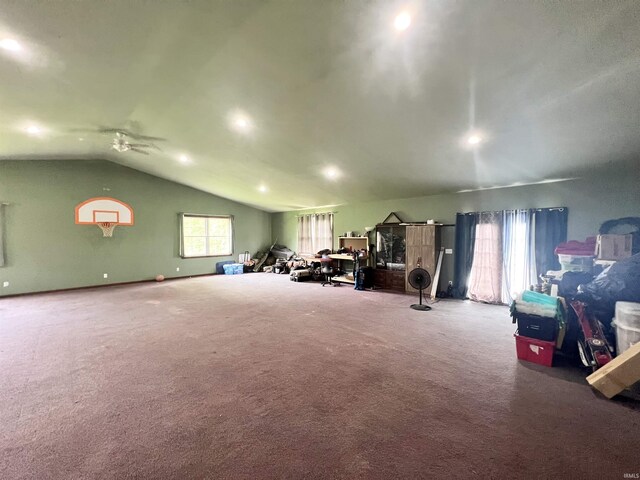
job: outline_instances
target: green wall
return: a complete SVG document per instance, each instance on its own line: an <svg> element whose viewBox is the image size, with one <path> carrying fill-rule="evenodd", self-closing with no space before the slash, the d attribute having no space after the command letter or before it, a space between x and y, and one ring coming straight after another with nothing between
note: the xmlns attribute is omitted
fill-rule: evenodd
<svg viewBox="0 0 640 480"><path fill-rule="evenodd" d="M235 215L235 235L234 256L246 249L253 253L274 241L297 249L296 216L302 212L269 213L105 161L0 161L0 201L11 203L6 209L6 267L0 267L0 296L21 293L150 279L160 273L168 277L212 273L216 262L232 257L181 259L178 254L179 244L177 214L181 212ZM578 179L562 182L464 193L346 204L334 208L336 236L348 231L363 232L365 227L381 222L391 211L397 211L406 221L422 221L432 218L443 223L454 223L456 212L558 206L569 206L569 238L580 239L595 233L604 220L626 216L640 216L640 164L636 160L593 172ZM132 227L116 227L113 238L104 238L98 227L74 225L74 206L81 202L95 196L111 196L130 204L134 208L136 225ZM453 255L445 255L441 288L452 278ZM453 228L444 227L443 246L453 248ZM9 287L1 287L4 281L9 281ZM103 273L109 273L109 279L103 279Z"/></svg>
<svg viewBox="0 0 640 480"><path fill-rule="evenodd" d="M348 231L363 233L366 226L372 226L383 221L390 212L395 211L406 221L420 222L432 219L445 224L455 223L456 212L564 206L569 208L568 234L570 239L584 240L585 236L594 235L603 221L626 216L640 216L640 162L632 161L590 172L580 178L568 181L471 192L428 196L413 198L346 204L328 210L336 212L334 220L336 237ZM279 242L297 250L297 234L296 215L316 210L277 213L272 215L272 234ZM453 255L445 255L439 288L446 286L446 282L453 279ZM454 227L443 227L443 247L454 248Z"/></svg>
<svg viewBox="0 0 640 480"><path fill-rule="evenodd" d="M178 212L234 215L234 257L247 249L253 254L270 243L271 233L270 213L253 208L106 161L73 160L69 161L0 161L0 202L8 202L6 209L6 265L0 268L0 296L12 294L151 279L160 274L170 277L213 273L216 262L233 257L218 257L183 259L179 257ZM116 227L112 238L105 238L97 226L74 225L74 207L88 198L101 196L113 197L133 206L136 225ZM9 281L9 287L1 287L4 281ZM108 272L108 280L102 277Z"/></svg>

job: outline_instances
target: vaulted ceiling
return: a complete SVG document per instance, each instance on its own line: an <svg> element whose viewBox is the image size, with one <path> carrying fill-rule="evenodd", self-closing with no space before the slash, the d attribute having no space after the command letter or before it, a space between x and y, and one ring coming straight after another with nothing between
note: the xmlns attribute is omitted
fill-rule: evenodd
<svg viewBox="0 0 640 480"><path fill-rule="evenodd" d="M258 1L0 0L0 145L0 159L103 158L232 199L274 211L528 183L578 176L597 165L640 157L640 3L636 0L587 1L485 0L372 1L288 0ZM149 155L111 150L113 135L94 132L101 127L125 128L142 134L166 138ZM401 12L411 21L403 30L393 23ZM329 167L335 178L325 177ZM475 134L475 146L467 142Z"/></svg>

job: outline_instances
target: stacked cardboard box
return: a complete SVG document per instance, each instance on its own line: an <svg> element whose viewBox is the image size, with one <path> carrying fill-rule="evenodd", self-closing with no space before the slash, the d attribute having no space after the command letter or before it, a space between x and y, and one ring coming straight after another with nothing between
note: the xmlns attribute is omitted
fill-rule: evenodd
<svg viewBox="0 0 640 480"><path fill-rule="evenodd" d="M596 255L599 260L619 260L630 257L632 254L632 234L624 235L605 234L601 235L598 235L596 243Z"/></svg>

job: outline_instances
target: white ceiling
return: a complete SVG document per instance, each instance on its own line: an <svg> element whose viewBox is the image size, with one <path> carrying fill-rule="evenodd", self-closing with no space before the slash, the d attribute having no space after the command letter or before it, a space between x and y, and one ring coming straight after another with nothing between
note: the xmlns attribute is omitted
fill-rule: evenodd
<svg viewBox="0 0 640 480"><path fill-rule="evenodd" d="M0 38L15 38L24 47L20 53L0 51L0 159L45 158L103 158L210 192L272 211L526 183L576 176L597 165L640 157L640 1L433 0L420 2L299 0L241 1L0 0ZM110 151L111 136L72 131L102 126L137 128L143 134L166 137L161 151L148 156ZM250 134L242 135L228 126L228 114L240 108L255 124ZM412 12L412 26L400 34L392 28L395 15L403 9ZM472 130L479 130L486 140L476 151L464 147L461 140ZM334 182L323 178L322 168L332 165L344 174ZM34 138L23 130L32 121L47 130ZM183 166L176 158L185 152L193 162ZM261 183L270 188L265 194L257 190Z"/></svg>

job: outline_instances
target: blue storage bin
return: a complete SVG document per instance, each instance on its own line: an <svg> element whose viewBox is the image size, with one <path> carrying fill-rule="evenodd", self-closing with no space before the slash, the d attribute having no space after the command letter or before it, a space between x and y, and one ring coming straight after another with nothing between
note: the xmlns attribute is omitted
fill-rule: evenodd
<svg viewBox="0 0 640 480"><path fill-rule="evenodd" d="M225 261L217 262L216 265L216 273L219 274L223 274L225 273L224 268L224 266L230 264L235 263L231 260L227 260Z"/></svg>
<svg viewBox="0 0 640 480"><path fill-rule="evenodd" d="M223 265L224 271L225 274L229 275L242 274L243 272L243 264L236 263L233 263L229 264Z"/></svg>

